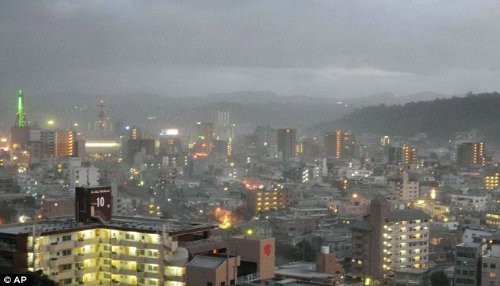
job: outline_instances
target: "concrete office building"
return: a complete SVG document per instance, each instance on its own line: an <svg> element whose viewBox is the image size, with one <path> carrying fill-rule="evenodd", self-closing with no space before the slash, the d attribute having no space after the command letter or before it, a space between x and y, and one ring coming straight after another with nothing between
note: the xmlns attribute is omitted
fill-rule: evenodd
<svg viewBox="0 0 500 286"><path fill-rule="evenodd" d="M480 270L481 256L480 252L481 250L481 243L466 242L458 244L455 248L455 261L454 272L453 285L458 286L466 286L481 285L480 282L481 274Z"/></svg>
<svg viewBox="0 0 500 286"><path fill-rule="evenodd" d="M277 132L277 139L278 151L281 155L282 160L287 160L295 157L296 153L296 130L294 129L287 128L285 129L278 129Z"/></svg>

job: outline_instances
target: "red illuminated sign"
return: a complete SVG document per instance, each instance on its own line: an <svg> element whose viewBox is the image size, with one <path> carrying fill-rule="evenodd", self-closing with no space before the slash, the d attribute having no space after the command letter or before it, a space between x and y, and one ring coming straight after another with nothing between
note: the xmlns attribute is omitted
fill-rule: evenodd
<svg viewBox="0 0 500 286"><path fill-rule="evenodd" d="M264 246L263 250L265 255L268 256L270 256L272 247L271 244L267 243L269 244L264 245Z"/></svg>

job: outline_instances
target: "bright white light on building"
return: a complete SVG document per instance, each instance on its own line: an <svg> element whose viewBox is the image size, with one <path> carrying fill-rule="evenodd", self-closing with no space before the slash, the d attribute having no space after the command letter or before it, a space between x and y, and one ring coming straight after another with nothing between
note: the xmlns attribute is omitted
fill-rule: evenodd
<svg viewBox="0 0 500 286"><path fill-rule="evenodd" d="M174 128L170 128L172 129L161 130L160 135L163 136L167 135L168 136L175 136L179 135L179 129Z"/></svg>
<svg viewBox="0 0 500 286"><path fill-rule="evenodd" d="M112 142L110 141L108 142L86 142L85 145L86 148L113 148L120 147L120 144L116 142Z"/></svg>

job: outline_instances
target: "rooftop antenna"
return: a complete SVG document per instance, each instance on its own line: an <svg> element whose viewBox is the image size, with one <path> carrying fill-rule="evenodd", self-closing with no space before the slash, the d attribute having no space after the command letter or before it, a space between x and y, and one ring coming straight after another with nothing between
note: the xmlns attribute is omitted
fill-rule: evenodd
<svg viewBox="0 0 500 286"><path fill-rule="evenodd" d="M104 102L102 99L99 101L98 108L99 106L98 118L99 138L101 139L103 138L105 123Z"/></svg>

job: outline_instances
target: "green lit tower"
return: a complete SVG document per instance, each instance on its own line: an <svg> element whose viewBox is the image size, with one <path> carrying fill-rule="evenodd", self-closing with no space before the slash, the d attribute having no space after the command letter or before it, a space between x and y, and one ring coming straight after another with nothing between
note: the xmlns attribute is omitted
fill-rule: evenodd
<svg viewBox="0 0 500 286"><path fill-rule="evenodd" d="M30 128L27 123L26 116L24 108L24 98L22 90L18 90L18 100L17 107L16 120L15 124L11 128L11 147L14 151L17 150L26 150L25 148L29 142L30 134Z"/></svg>
<svg viewBox="0 0 500 286"><path fill-rule="evenodd" d="M18 92L18 100L16 118L16 127L26 127L26 115L24 111L24 101L23 92L21 88Z"/></svg>

